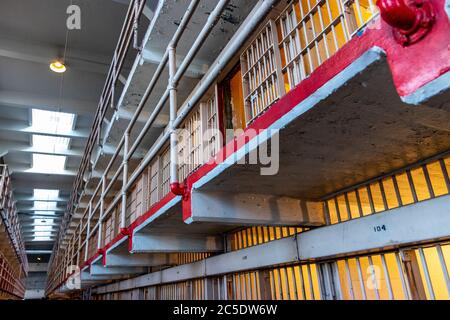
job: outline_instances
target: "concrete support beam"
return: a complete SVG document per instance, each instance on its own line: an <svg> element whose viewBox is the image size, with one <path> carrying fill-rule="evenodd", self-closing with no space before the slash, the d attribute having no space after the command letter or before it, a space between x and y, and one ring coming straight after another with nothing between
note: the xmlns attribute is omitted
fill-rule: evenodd
<svg viewBox="0 0 450 320"><path fill-rule="evenodd" d="M162 253L146 254L136 254L122 253L106 252L105 263L105 267L146 267L165 266L176 265L178 262L178 254L166 254Z"/></svg>
<svg viewBox="0 0 450 320"><path fill-rule="evenodd" d="M89 130L87 129L67 130L67 132L61 133L54 133L54 132L37 129L29 125L27 121L14 120L8 119L9 120L3 119L0 122L0 130L4 131L17 132L23 133L45 135L49 136L62 137L76 139L87 139L89 135Z"/></svg>
<svg viewBox="0 0 450 320"><path fill-rule="evenodd" d="M123 274L100 275L91 275L90 272L86 271L82 271L81 274L81 283L84 284L88 284L101 282L109 280L119 279L123 277Z"/></svg>
<svg viewBox="0 0 450 320"><path fill-rule="evenodd" d="M297 239L299 251L299 260L318 259L340 255L363 253L380 248L388 249L400 247L407 244L424 242L431 240L442 240L450 237L450 195L440 197L376 214L334 225L316 229L309 232L302 233Z"/></svg>
<svg viewBox="0 0 450 320"><path fill-rule="evenodd" d="M139 233L135 233L132 242L132 253L159 253L182 252L218 252L223 251L223 243L222 238L217 236L180 234L159 234Z"/></svg>
<svg viewBox="0 0 450 320"><path fill-rule="evenodd" d="M319 202L304 201L299 199L259 194L252 194L204 191L199 191L194 189L192 192L192 214L190 218L187 222L208 222L236 224L268 225L317 226L325 224L325 217L323 204Z"/></svg>
<svg viewBox="0 0 450 320"><path fill-rule="evenodd" d="M101 276L122 275L127 275L144 273L148 270L147 269L142 267L104 267L100 265L93 264L90 268L90 275L93 276Z"/></svg>

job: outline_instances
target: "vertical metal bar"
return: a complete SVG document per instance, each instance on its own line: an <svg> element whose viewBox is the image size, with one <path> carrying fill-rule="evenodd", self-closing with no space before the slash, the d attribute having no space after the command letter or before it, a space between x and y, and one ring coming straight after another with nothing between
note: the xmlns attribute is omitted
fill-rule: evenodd
<svg viewBox="0 0 450 320"><path fill-rule="evenodd" d="M442 250L441 245L438 244L436 247L437 252L439 257L439 260L441 265L441 269L443 273L445 279L447 290L448 295L450 298L450 289L449 272L448 268L446 264Z"/></svg>
<svg viewBox="0 0 450 320"><path fill-rule="evenodd" d="M373 200L372 193L370 187L370 185L366 185L366 189L368 194L369 204L371 209L371 213L373 214L375 213L375 209Z"/></svg>
<svg viewBox="0 0 450 320"><path fill-rule="evenodd" d="M342 287L339 275L339 271L338 269L337 262L336 261L331 263L332 276L333 286L335 290L336 297L335 298L339 300L343 300Z"/></svg>
<svg viewBox="0 0 450 320"><path fill-rule="evenodd" d="M128 155L130 132L125 132L124 146L123 167L122 195L122 204L121 213L120 228L125 228L126 226L126 216L127 196L127 191L126 187L128 178Z"/></svg>
<svg viewBox="0 0 450 320"><path fill-rule="evenodd" d="M447 188L448 192L450 192L450 179L449 174L446 167L445 163L443 159L441 159L439 160L442 172L443 173Z"/></svg>
<svg viewBox="0 0 450 320"><path fill-rule="evenodd" d="M357 202L358 209L359 215L359 217L363 217L363 213L361 201L359 193L359 190L357 189L355 189L355 194Z"/></svg>
<svg viewBox="0 0 450 320"><path fill-rule="evenodd" d="M383 186L382 180L379 180L378 182L380 190L380 191L382 198L384 209L384 210L388 210L389 209L385 192L384 185Z"/></svg>
<svg viewBox="0 0 450 320"><path fill-rule="evenodd" d="M331 225L331 220L329 208L328 201L324 201L325 209L325 217L326 223L327 225Z"/></svg>
<svg viewBox="0 0 450 320"><path fill-rule="evenodd" d="M342 221L340 213L339 205L338 204L337 197L334 197L334 202L337 216L338 220L338 224L339 223Z"/></svg>
<svg viewBox="0 0 450 320"><path fill-rule="evenodd" d="M381 254L381 258L382 264L386 279L386 283L390 300L393 300L394 298L394 297L392 289L391 281L389 273L385 259L385 255L383 254Z"/></svg>
<svg viewBox="0 0 450 320"><path fill-rule="evenodd" d="M392 178L395 192L396 196L399 206L403 206L403 202L402 201L400 192L396 175L393 175Z"/></svg>
<svg viewBox="0 0 450 320"><path fill-rule="evenodd" d="M103 174L101 183L102 183L101 191L100 206L100 215L98 223L99 224L98 233L97 249L100 249L102 245L102 228L103 224L104 204L104 200L105 194L104 196L105 188L105 179L106 181L105 174L104 176Z"/></svg>
<svg viewBox="0 0 450 320"><path fill-rule="evenodd" d="M89 208L87 220L87 228L86 235L85 252L85 262L88 258L88 252L89 246L88 248L89 243L90 231L90 226L92 210L92 202L89 202Z"/></svg>
<svg viewBox="0 0 450 320"><path fill-rule="evenodd" d="M426 166L427 165L422 165L422 168L426 182L429 193L431 198L434 198L435 196L434 192L430 178L428 170Z"/></svg>
<svg viewBox="0 0 450 320"><path fill-rule="evenodd" d="M379 279L376 276L376 272L374 275L377 282L375 288L375 295L378 301L380 298L378 284ZM369 263L372 267L373 268L374 266L372 258L373 257L369 255L368 258Z"/></svg>
<svg viewBox="0 0 450 320"><path fill-rule="evenodd" d="M344 196L345 202L347 213L348 220L351 220L352 218L350 206L348 197L348 193L346 192L345 191Z"/></svg>
<svg viewBox="0 0 450 320"><path fill-rule="evenodd" d="M411 174L411 172L412 171L408 170L406 172L411 191L413 198L414 203L418 202L418 199L416 191Z"/></svg>
<svg viewBox="0 0 450 320"><path fill-rule="evenodd" d="M355 296L353 288L353 285L350 272L348 261L348 259L344 259L344 264L345 272L347 279L348 284L349 292L350 295L352 300L355 300Z"/></svg>
<svg viewBox="0 0 450 320"><path fill-rule="evenodd" d="M367 300L366 291L365 293L364 279L362 274L360 262L358 257L355 258L356 262L357 270L359 279L360 281L360 285L362 296L362 300Z"/></svg>
<svg viewBox="0 0 450 320"><path fill-rule="evenodd" d="M401 282L404 296L405 298L405 300L411 299L411 295L408 281L405 280L405 272L403 271L402 264L400 260L399 253L397 252L395 252L395 256L398 270L400 277Z"/></svg>
<svg viewBox="0 0 450 320"><path fill-rule="evenodd" d="M309 281L310 289L310 293L313 301L314 300L315 300L314 288L313 286L312 275L311 271L310 264L307 264L307 268Z"/></svg>
<svg viewBox="0 0 450 320"><path fill-rule="evenodd" d="M170 138L170 185L178 183L178 157L177 142L178 138L176 133L176 129L174 125L174 122L177 116L177 85L175 81L176 67L176 49L175 44L171 43L168 49L169 53L169 81L170 107L170 118L169 122Z"/></svg>
<svg viewBox="0 0 450 320"><path fill-rule="evenodd" d="M418 250L422 265L423 269L424 275L431 300L435 300L435 296L431 281L428 268L427 262L422 248L418 248Z"/></svg>

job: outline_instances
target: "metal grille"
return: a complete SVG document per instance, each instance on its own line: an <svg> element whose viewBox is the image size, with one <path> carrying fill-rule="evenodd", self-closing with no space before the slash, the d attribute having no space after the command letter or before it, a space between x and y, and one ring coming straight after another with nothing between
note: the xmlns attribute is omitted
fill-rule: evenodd
<svg viewBox="0 0 450 320"><path fill-rule="evenodd" d="M4 256L2 252L0 252L0 301L2 298L9 299L13 297L23 299L25 292L24 282L20 279L20 275L18 272L17 268L12 267L8 261Z"/></svg>
<svg viewBox="0 0 450 320"><path fill-rule="evenodd" d="M450 299L450 287L448 274L450 259L450 244L446 244L438 244L427 247L420 247L416 249L383 253L379 254L340 259L329 264L332 273L337 273L334 282L337 298L348 300L404 300L416 298L423 299Z"/></svg>
<svg viewBox="0 0 450 320"><path fill-rule="evenodd" d="M162 166L162 176L161 193L161 197L163 197L169 193L170 191L170 151L168 147L162 154L161 156Z"/></svg>
<svg viewBox="0 0 450 320"><path fill-rule="evenodd" d="M277 26L280 39L279 43L282 59L283 73L286 91L289 91L346 43L354 34L368 23L376 14L375 8L370 1L364 4L360 1L324 0L298 0L291 3L280 16L277 22Z"/></svg>
<svg viewBox="0 0 450 320"><path fill-rule="evenodd" d="M448 172L450 172L450 157L431 162L375 181L361 186L355 189L342 193L327 200L326 205L328 215L329 223L333 224L361 217L375 213L422 201L449 193L450 187L450 182Z"/></svg>
<svg viewBox="0 0 450 320"><path fill-rule="evenodd" d="M156 157L152 164L150 165L149 172L149 203L150 207L154 204L160 200L158 186L159 188L159 174L160 162L159 164L160 157Z"/></svg>
<svg viewBox="0 0 450 320"><path fill-rule="evenodd" d="M319 277L316 264L303 264L294 266L277 268L270 270L271 291L273 300L320 300L321 296L319 282Z"/></svg>
<svg viewBox="0 0 450 320"><path fill-rule="evenodd" d="M179 141L178 145L179 149L179 164L178 173L180 181L182 181L194 170L202 163L201 158L202 135L201 128L200 108L196 108L180 128L184 129L179 136Z"/></svg>
<svg viewBox="0 0 450 320"><path fill-rule="evenodd" d="M273 103L281 96L278 80L277 70L279 65L279 51L275 49L276 38L275 29L273 21L269 22L250 45L242 54L240 58L242 72L244 99L247 123Z"/></svg>
<svg viewBox="0 0 450 320"><path fill-rule="evenodd" d="M346 300L360 300L393 299L400 300L409 299L410 295L408 283L400 256L399 252L374 255L343 259L337 260L334 266L337 271L339 276L337 280L336 287L339 291L339 298Z"/></svg>
<svg viewBox="0 0 450 320"><path fill-rule="evenodd" d="M178 253L178 263L179 265L191 263L198 261L203 260L211 256L211 253Z"/></svg>
<svg viewBox="0 0 450 320"><path fill-rule="evenodd" d="M281 227L255 226L230 233L229 236L231 247L231 251L239 250L245 248L257 245L271 241L294 235L294 234L303 232L308 230L308 228L292 227Z"/></svg>
<svg viewBox="0 0 450 320"><path fill-rule="evenodd" d="M112 241L117 234L118 234L119 224L119 216L121 209L121 204L119 204L116 208L112 210L109 216L106 220L103 226L103 230L104 235L103 236L103 240L102 244L104 245Z"/></svg>
<svg viewBox="0 0 450 320"><path fill-rule="evenodd" d="M210 158L214 157L219 150L221 146L221 142L219 134L218 112L217 103L215 95L202 104L202 107L204 112L204 116L206 123L206 130L204 130L204 155L206 156L203 162L207 162Z"/></svg>
<svg viewBox="0 0 450 320"><path fill-rule="evenodd" d="M450 257L450 244L440 244L430 247L421 247L415 250L414 251L418 264L421 278L426 296L426 298L430 300L439 299L450 299L450 283L449 279Z"/></svg>

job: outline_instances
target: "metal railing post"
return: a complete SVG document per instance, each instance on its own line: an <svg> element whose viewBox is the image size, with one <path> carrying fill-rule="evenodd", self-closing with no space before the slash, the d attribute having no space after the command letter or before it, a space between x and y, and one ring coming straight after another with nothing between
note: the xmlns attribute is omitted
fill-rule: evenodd
<svg viewBox="0 0 450 320"><path fill-rule="evenodd" d="M88 258L88 249L90 233L90 222L92 211L92 202L89 202L89 207L87 219L87 228L86 232L85 255L85 262Z"/></svg>
<svg viewBox="0 0 450 320"><path fill-rule="evenodd" d="M168 86L170 97L170 117L169 121L170 143L170 185L172 191L179 191L178 170L178 162L177 141L178 139L176 129L174 125L175 120L177 115L177 83L175 82L176 66L176 47L174 43L171 43L168 48L169 54L169 81Z"/></svg>
<svg viewBox="0 0 450 320"><path fill-rule="evenodd" d="M124 148L123 155L123 172L122 193L122 204L121 213L120 228L123 229L126 227L126 213L127 193L127 189L128 167L128 157L129 141L130 133L127 131L125 134Z"/></svg>
<svg viewBox="0 0 450 320"><path fill-rule="evenodd" d="M100 249L102 245L102 229L104 210L104 201L105 193L106 175L103 175L102 178L102 182L101 180L102 185L100 199L100 212L98 225L99 225L98 231L97 248L98 249Z"/></svg>

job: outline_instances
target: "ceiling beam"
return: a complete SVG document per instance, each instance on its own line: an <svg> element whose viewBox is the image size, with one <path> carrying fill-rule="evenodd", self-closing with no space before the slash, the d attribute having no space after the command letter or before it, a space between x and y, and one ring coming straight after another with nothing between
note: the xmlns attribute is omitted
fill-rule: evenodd
<svg viewBox="0 0 450 320"><path fill-rule="evenodd" d="M36 201L57 202L67 202L69 201L69 197L54 197L44 198L34 197L34 195L31 195L21 194L17 192L15 192L14 196L16 201L22 201L26 202L27 201L31 202Z"/></svg>
<svg viewBox="0 0 450 320"><path fill-rule="evenodd" d="M46 226L53 227L59 227L60 225L61 224L51 223L53 224L37 223L25 223L21 222L20 225L22 230L31 228L43 226L48 227Z"/></svg>
<svg viewBox="0 0 450 320"><path fill-rule="evenodd" d="M33 154L31 153L37 153L51 155L55 155L72 157L76 157L80 158L83 154L83 149L80 148L76 149L59 149L51 150L43 148L38 148L34 146L30 146L29 143L22 141L10 141L0 140L0 154L8 153L13 152Z"/></svg>
<svg viewBox="0 0 450 320"><path fill-rule="evenodd" d="M41 172L34 169L32 169L30 165L16 164L10 164L9 167L11 174L18 173L31 174L44 175L48 177L49 176L59 175L60 176L76 176L77 172L75 168L71 169L65 169L61 171L47 172ZM54 181L54 185L53 189L59 189L57 185Z"/></svg>
<svg viewBox="0 0 450 320"><path fill-rule="evenodd" d="M83 100L65 99L62 101L57 97L52 97L34 94L26 92L16 91L10 91L0 90L0 105L11 107L16 107L25 109L36 108L50 111L65 112L88 116L92 117L94 111L97 109L98 101L89 101Z"/></svg>
<svg viewBox="0 0 450 320"><path fill-rule="evenodd" d="M34 127L29 125L27 121L8 119L2 118L0 121L0 131L7 131L24 133L33 134L37 134L50 136L71 138L78 139L87 139L89 136L89 129L84 129L68 130L63 133L56 133L48 131L40 130Z"/></svg>
<svg viewBox="0 0 450 320"><path fill-rule="evenodd" d="M31 188L42 189L58 189L61 191L69 192L72 191L73 184L72 181L57 182L51 181L43 175L43 180L33 181ZM30 182L26 178L27 174L20 173L20 178L13 176L13 186L15 190L19 189L22 190L26 190L30 188Z"/></svg>
<svg viewBox="0 0 450 320"><path fill-rule="evenodd" d="M46 211L63 212L65 211L65 207L63 206L52 207L47 209L39 209L39 207L22 205L17 205L17 210L22 213L38 211L42 211L42 210Z"/></svg>
<svg viewBox="0 0 450 320"><path fill-rule="evenodd" d="M25 250L26 254L31 255L35 255L48 254L52 254L52 250Z"/></svg>
<svg viewBox="0 0 450 320"><path fill-rule="evenodd" d="M54 60L61 56L62 49L58 46L33 43L26 41L14 39L0 38L0 56L2 57L29 62L48 65ZM67 67L77 71L95 73L105 75L107 74L111 62L111 58L105 55L95 54L84 51L77 50L76 48L71 48L70 52L70 56L66 58L66 63Z"/></svg>

